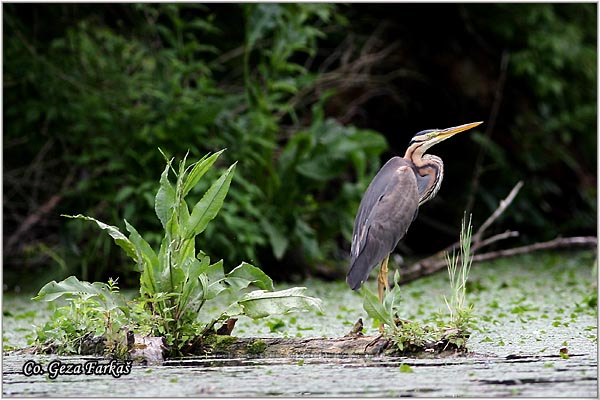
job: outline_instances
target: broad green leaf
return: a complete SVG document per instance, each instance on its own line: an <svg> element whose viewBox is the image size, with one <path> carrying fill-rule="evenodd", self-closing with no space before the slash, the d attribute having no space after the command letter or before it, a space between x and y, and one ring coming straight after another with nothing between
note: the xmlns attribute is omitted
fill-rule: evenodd
<svg viewBox="0 0 600 400"><path fill-rule="evenodd" d="M187 176L184 184L182 193L182 197L185 197L189 192L199 181L202 177L210 168L225 149L224 149L215 153L210 156L206 155L200 160L196 163L190 172Z"/></svg>
<svg viewBox="0 0 600 400"><path fill-rule="evenodd" d="M175 250L176 255L176 259L175 264L181 265L189 259L195 259L195 239L189 239L187 240L182 240L179 248Z"/></svg>
<svg viewBox="0 0 600 400"><path fill-rule="evenodd" d="M173 240L169 241L166 234L162 241L159 253L160 275L157 279L161 284L158 289L161 292L172 292L171 282L171 278L170 269L173 263L172 256L173 258Z"/></svg>
<svg viewBox="0 0 600 400"><path fill-rule="evenodd" d="M235 162L226 172L224 172L218 180L214 182L201 199L194 207L185 227L183 237L187 239L192 238L204 231L209 222L215 218L221 207L230 185L236 164Z"/></svg>
<svg viewBox="0 0 600 400"><path fill-rule="evenodd" d="M150 293L155 294L158 292L162 292L166 291L166 286L162 283L164 282L162 278L163 274L169 267L169 258L170 254L169 249L169 243L167 238L165 234L161 242L158 255L159 267L156 272L158 272L156 278L152 281L159 283L156 291ZM142 274L142 280L144 284L144 278L149 276L146 274Z"/></svg>
<svg viewBox="0 0 600 400"><path fill-rule="evenodd" d="M184 200L183 200L179 206L179 219L181 227L186 225L188 220L189 220L190 215L187 204Z"/></svg>
<svg viewBox="0 0 600 400"><path fill-rule="evenodd" d="M204 271L203 270L203 275L207 277L208 285L206 292L205 297L206 300L210 300L214 298L219 294L226 289L223 283L225 277L223 265L223 260L219 260L219 261L211 265Z"/></svg>
<svg viewBox="0 0 600 400"><path fill-rule="evenodd" d="M242 262L238 267L234 268L231 272L227 274L225 281L226 282L231 285L234 291L238 291L247 287L251 284L254 284L261 289L265 290L274 291L273 280L260 269L246 262Z"/></svg>
<svg viewBox="0 0 600 400"><path fill-rule="evenodd" d="M181 265L172 265L169 272L169 279L171 291L178 294L182 294L184 284L186 279L186 273Z"/></svg>
<svg viewBox="0 0 600 400"><path fill-rule="evenodd" d="M225 276L223 264L223 259L216 262L205 267L202 271L202 273L207 275L207 277L211 283L223 280ZM207 256L201 258L204 258L208 260Z"/></svg>
<svg viewBox="0 0 600 400"><path fill-rule="evenodd" d="M84 281L79 281L75 276L71 276L58 283L53 280L40 289L37 296L32 300L41 301L45 301L49 302L54 301L63 296L67 298L80 297L84 296L97 298L103 305L104 310L111 311L117 308L123 311L129 317L129 308L124 299L119 293L110 291L106 283L97 282L91 283Z"/></svg>
<svg viewBox="0 0 600 400"><path fill-rule="evenodd" d="M106 231L114 240L114 242L124 250L128 256L132 258L137 264L139 264L143 261L138 257L138 252L135 245L122 233L121 233L117 227L106 224L94 218L86 216L79 214L74 216L62 214L61 216L74 219L81 219L95 222L101 229Z"/></svg>
<svg viewBox="0 0 600 400"><path fill-rule="evenodd" d="M401 303L402 298L401 293L399 282L400 277L398 269L394 274L394 281L395 285L392 289L386 292L383 301L383 308L387 313L389 315L389 319L393 321L397 308Z"/></svg>
<svg viewBox="0 0 600 400"><path fill-rule="evenodd" d="M201 261L193 257L189 257L186 261L183 268L186 274L180 301L180 307L186 307L189 300L192 296L192 295L197 296L199 295L194 293L197 291L200 282L199 278L208 263L208 256ZM207 284L201 288L200 296L204 296L207 288ZM205 279L206 283L207 283L207 279Z"/></svg>
<svg viewBox="0 0 600 400"><path fill-rule="evenodd" d="M176 214L172 213L165 227L165 234L172 240L180 236L180 227L179 220Z"/></svg>
<svg viewBox="0 0 600 400"><path fill-rule="evenodd" d="M336 154L333 155L329 154L318 154L310 158L301 162L296 166L296 170L299 174L316 181L324 182L329 181L339 175L340 170L343 166L342 159Z"/></svg>
<svg viewBox="0 0 600 400"><path fill-rule="evenodd" d="M193 301L200 300L209 300L210 293L209 290L209 284L207 276L203 274L200 274L197 278L198 286L195 292L193 297Z"/></svg>
<svg viewBox="0 0 600 400"><path fill-rule="evenodd" d="M266 219L261 219L261 225L267 234L269 238L270 244L276 259L281 260L289 244L289 240L287 236L280 231L274 224L269 223Z"/></svg>
<svg viewBox="0 0 600 400"><path fill-rule="evenodd" d="M167 224L170 220L175 206L175 190L169 181L168 176L170 167L170 163L168 163L160 177L160 185L155 198L155 211L164 229L166 229Z"/></svg>
<svg viewBox="0 0 600 400"><path fill-rule="evenodd" d="M379 299L376 295L363 285L361 290L363 293L363 307L365 311L370 317L388 325L393 327L393 319L391 322L389 314L385 309L383 305L379 300Z"/></svg>
<svg viewBox="0 0 600 400"><path fill-rule="evenodd" d="M242 308L245 315L251 318L260 318L275 314L283 314L294 311L306 311L314 309L321 310L321 300L316 298L310 297L303 294L306 288L302 287L296 287L285 290L272 292L263 290L258 290L246 294L238 302Z"/></svg>

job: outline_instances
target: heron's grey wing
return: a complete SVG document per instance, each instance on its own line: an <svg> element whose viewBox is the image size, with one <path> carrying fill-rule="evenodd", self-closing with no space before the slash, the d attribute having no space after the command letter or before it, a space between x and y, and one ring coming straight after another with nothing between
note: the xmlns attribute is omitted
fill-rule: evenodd
<svg viewBox="0 0 600 400"><path fill-rule="evenodd" d="M396 156L384 165L370 184L362 199L355 223L351 252L351 264L346 281L352 289L358 289L367 278L371 270L393 251L399 241L406 233L418 210L418 189L415 174L407 161Z"/></svg>
<svg viewBox="0 0 600 400"><path fill-rule="evenodd" d="M399 157L393 157L380 169L369 185L363 196L357 212L353 232L351 252L353 258L356 258L364 246L369 216L373 211L376 205L381 199L381 197L389 192L390 188L394 189L398 184L392 181L398 169L404 166L410 166L409 162L403 158ZM400 187L395 190L402 190Z"/></svg>

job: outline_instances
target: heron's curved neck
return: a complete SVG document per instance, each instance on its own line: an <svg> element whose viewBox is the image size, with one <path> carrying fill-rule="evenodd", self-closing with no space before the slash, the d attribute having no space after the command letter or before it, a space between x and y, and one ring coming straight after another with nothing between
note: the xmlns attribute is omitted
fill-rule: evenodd
<svg viewBox="0 0 600 400"><path fill-rule="evenodd" d="M423 150L417 149L408 149L404 157L404 158L412 164L417 180L419 195L419 206L435 196L440 188L443 177L443 162L439 157L427 154L423 154Z"/></svg>

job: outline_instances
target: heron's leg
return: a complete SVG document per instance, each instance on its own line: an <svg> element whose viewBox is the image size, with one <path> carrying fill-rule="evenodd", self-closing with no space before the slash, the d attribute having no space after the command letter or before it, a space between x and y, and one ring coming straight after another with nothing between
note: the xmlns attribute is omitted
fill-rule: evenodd
<svg viewBox="0 0 600 400"><path fill-rule="evenodd" d="M380 302L383 302L384 290L389 291L388 274L388 268L389 254L383 261L381 265L380 270L378 277L378 293Z"/></svg>
<svg viewBox="0 0 600 400"><path fill-rule="evenodd" d="M390 288L389 286L388 275L388 268L389 254L384 260L382 264L382 268L383 282L386 292L389 292Z"/></svg>
<svg viewBox="0 0 600 400"><path fill-rule="evenodd" d="M382 262L378 276L378 291L379 299L383 304L384 293L384 289L389 292L388 273L388 268L389 254ZM380 334L384 332L384 328L383 322L379 327Z"/></svg>

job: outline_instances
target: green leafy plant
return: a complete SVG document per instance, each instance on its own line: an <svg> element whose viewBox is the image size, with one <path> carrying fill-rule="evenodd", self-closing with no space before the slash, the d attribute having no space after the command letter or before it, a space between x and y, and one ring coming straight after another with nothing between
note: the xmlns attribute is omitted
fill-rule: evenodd
<svg viewBox="0 0 600 400"><path fill-rule="evenodd" d="M93 309L106 317L103 326L106 333L114 333L116 328L110 314L117 309L133 324L149 334L165 337L168 344L179 350L191 339L199 335L214 333L212 329L215 324L232 316L243 315L254 318L314 308L320 309L320 300L303 295L306 288L299 287L275 292L272 280L259 268L244 262L226 274L221 260L211 264L209 256L201 251L196 251L195 238L202 233L221 208L232 180L235 164L228 168L210 187L193 207L189 209L185 197L213 165L223 151L204 156L201 160L186 166L187 154L176 169L172 161L166 157L166 167L161 175L159 188L155 197L155 211L164 229L164 235L158 252L154 251L150 245L126 219L125 224L129 237L122 233L117 227L106 224L91 217L80 215L66 217L94 222L99 228L107 232L135 263L140 275L140 297L135 305L128 305L115 289L115 285L81 282L72 276L59 283L53 281L44 286L35 299L52 301L62 296L72 299L71 305L77 306L88 301L94 304ZM229 300L229 305L215 316L203 315L202 311L205 304L218 298L222 301ZM68 333L76 336L92 327L84 325ZM177 181L173 185L169 179L170 171L175 175ZM259 290L244 292L251 285L257 286Z"/></svg>
<svg viewBox="0 0 600 400"><path fill-rule="evenodd" d="M363 296L363 307L367 314L383 327L383 334L392 340L397 349L401 352L410 352L422 350L426 346L443 345L442 349L447 348L448 344L452 344L459 350L464 350L473 323L472 306L467 306L466 294L468 277L472 261L470 251L472 231L471 217L466 225L466 215L462 222L459 244L461 249L458 257L454 254L447 256L448 269L452 294L449 301L445 296L444 300L449 310L450 321L445 320L444 316L438 314L435 326L426 326L417 321L408 321L400 318L402 300L399 282L400 276L397 269L394 274L394 285L384 296L381 303L378 297L364 285L361 289Z"/></svg>
<svg viewBox="0 0 600 400"><path fill-rule="evenodd" d="M369 316L378 322L388 327L395 327L399 312L402 298L401 297L399 281L399 273L397 269L394 274L394 286L384 294L383 302L380 302L378 296L364 286L360 289L363 293L363 307Z"/></svg>
<svg viewBox="0 0 600 400"><path fill-rule="evenodd" d="M37 342L55 348L60 353L80 353L83 340L89 335L105 335L105 348L108 353L122 355L126 351L125 336L121 329L127 322L130 316L130 310L124 297L120 295L116 280L109 279L107 284L99 282L91 283L79 281L76 277L72 276L59 283L51 282L44 286L33 300L41 300L53 302L62 297L70 300L68 305L55 308L51 320L37 330Z"/></svg>

